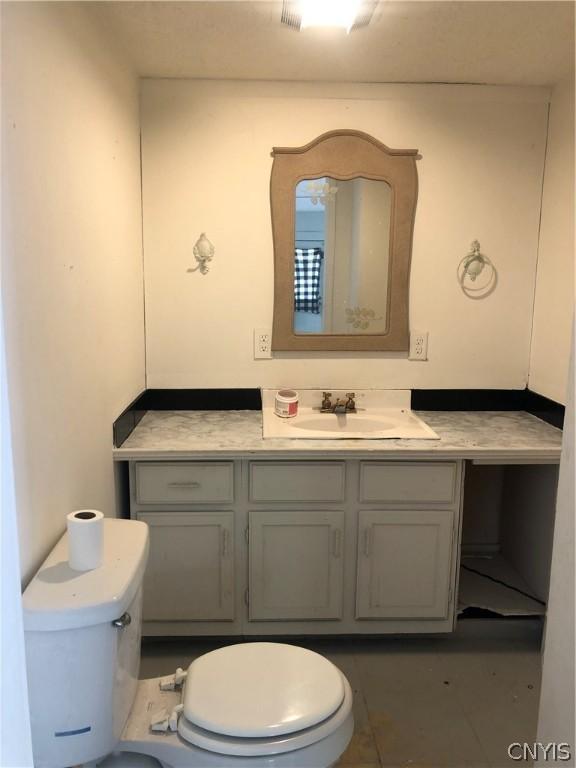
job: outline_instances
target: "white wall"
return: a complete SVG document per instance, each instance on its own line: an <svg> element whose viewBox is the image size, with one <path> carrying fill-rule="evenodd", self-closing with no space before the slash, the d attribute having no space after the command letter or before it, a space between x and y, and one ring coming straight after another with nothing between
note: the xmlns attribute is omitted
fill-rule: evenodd
<svg viewBox="0 0 576 768"><path fill-rule="evenodd" d="M143 324L138 86L135 76L92 19L90 9L72 3L34 3L2 3L2 132L3 298L22 575L25 582L64 530L66 513L78 507L94 507L114 515L111 422L145 386Z"/></svg>
<svg viewBox="0 0 576 768"><path fill-rule="evenodd" d="M539 761L537 765L576 765L575 720L575 585L574 581L575 515L575 473L574 432L575 422L574 399L574 357L572 357L572 365L569 381L569 392L563 441L553 546L550 588L544 645L543 667L538 728L538 740L544 744L564 742L570 744L572 757L571 761Z"/></svg>
<svg viewBox="0 0 576 768"><path fill-rule="evenodd" d="M142 90L143 173L148 387L285 386L475 388L525 388L527 381L538 232L549 93L546 89L469 86L401 86L144 80ZM417 205L411 278L411 326L430 332L429 361L424 363L386 354L282 354L271 360L252 360L252 329L272 324L273 252L270 217L269 188L272 146L299 146L324 132L338 127L362 129L394 148L418 148L419 199ZM499 271L498 290L481 302L464 297L456 280L456 266L476 237ZM203 230L217 248L207 276L185 271L194 264L192 246Z"/></svg>
<svg viewBox="0 0 576 768"><path fill-rule="evenodd" d="M0 405L1 469L0 562L0 581L2 614L0 626L0 766L7 768L30 768L33 764L25 660L17 522L14 489L10 417L7 396L3 327L0 322Z"/></svg>
<svg viewBox="0 0 576 768"><path fill-rule="evenodd" d="M562 403L566 403L570 337L574 300L574 108L574 80L568 80L555 87L552 96L542 204L542 213L529 380L529 387L536 392Z"/></svg>

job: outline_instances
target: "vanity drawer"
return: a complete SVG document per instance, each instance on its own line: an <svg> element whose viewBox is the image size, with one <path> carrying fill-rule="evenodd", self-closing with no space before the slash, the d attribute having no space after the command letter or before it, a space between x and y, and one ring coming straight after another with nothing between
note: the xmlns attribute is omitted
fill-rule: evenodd
<svg viewBox="0 0 576 768"><path fill-rule="evenodd" d="M359 501L368 503L373 502L398 504L413 503L434 503L451 504L455 501L457 480L457 464L453 462L361 462Z"/></svg>
<svg viewBox="0 0 576 768"><path fill-rule="evenodd" d="M234 498L233 462L137 462L135 466L135 496L137 504L181 504L215 502L221 503L232 502Z"/></svg>
<svg viewBox="0 0 576 768"><path fill-rule="evenodd" d="M345 468L343 462L309 462L292 461L288 462L251 462L250 467L250 502L339 502L344 500L344 490Z"/></svg>

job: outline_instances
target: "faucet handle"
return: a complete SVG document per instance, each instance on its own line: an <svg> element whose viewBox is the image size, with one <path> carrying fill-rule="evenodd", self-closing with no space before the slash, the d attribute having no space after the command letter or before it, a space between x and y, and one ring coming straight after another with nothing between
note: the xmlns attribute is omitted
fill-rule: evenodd
<svg viewBox="0 0 576 768"><path fill-rule="evenodd" d="M355 396L356 396L354 392L350 392L352 393L346 393L346 409L350 411L356 411Z"/></svg>
<svg viewBox="0 0 576 768"><path fill-rule="evenodd" d="M321 410L327 410L331 409L332 406L330 398L331 398L332 394L331 392L323 392L323 397L321 406Z"/></svg>
<svg viewBox="0 0 576 768"><path fill-rule="evenodd" d="M350 393L346 393L346 397L350 399L354 399L356 395L354 394L356 393L352 392Z"/></svg>

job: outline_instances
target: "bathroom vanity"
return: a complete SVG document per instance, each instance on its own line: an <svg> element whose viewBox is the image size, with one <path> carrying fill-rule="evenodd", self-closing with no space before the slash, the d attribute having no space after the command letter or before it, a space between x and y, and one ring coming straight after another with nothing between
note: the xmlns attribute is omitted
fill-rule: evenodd
<svg viewBox="0 0 576 768"><path fill-rule="evenodd" d="M150 526L151 548L144 593L144 633L150 635L244 635L424 633L452 631L463 604L459 598L461 557L475 555L473 566L498 556L497 571L518 580L524 591L545 602L552 540L555 484L561 444L561 431L524 412L425 412L419 414L439 436L440 440L263 440L260 411L149 411L122 447L114 450L115 462L127 462L129 478L129 514ZM543 613L538 602L509 590L504 599L508 613ZM465 576L483 584L475 566ZM463 527L471 530L471 541L463 544Z"/></svg>

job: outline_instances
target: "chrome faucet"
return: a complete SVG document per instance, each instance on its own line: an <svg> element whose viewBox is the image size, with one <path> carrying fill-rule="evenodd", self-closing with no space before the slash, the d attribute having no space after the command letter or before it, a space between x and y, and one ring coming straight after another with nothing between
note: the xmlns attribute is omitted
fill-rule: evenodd
<svg viewBox="0 0 576 768"><path fill-rule="evenodd" d="M340 414L346 413L347 410L345 401L339 398L337 398L335 404L334 404L332 409L333 413Z"/></svg>
<svg viewBox="0 0 576 768"><path fill-rule="evenodd" d="M355 393L346 393L346 400L339 398L338 397L333 405L331 401L332 393L328 392L323 392L323 397L321 407L320 409L322 413L334 413L339 414L352 413L356 412Z"/></svg>

